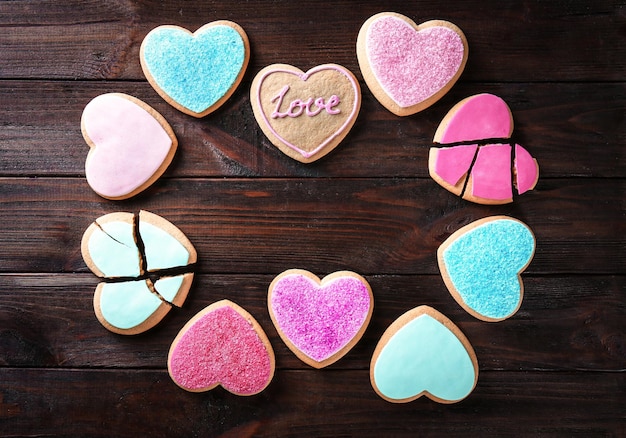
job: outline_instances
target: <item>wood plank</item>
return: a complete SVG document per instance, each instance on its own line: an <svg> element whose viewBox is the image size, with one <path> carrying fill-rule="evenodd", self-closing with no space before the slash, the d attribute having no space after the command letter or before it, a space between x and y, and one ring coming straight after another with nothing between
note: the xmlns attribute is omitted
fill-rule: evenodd
<svg viewBox="0 0 626 438"><path fill-rule="evenodd" d="M0 81L0 118L2 125L0 132L0 176L84 175L84 164L88 149L80 131L80 119L84 106L95 96L109 92L124 92L142 99L159 111L172 125L180 144L175 160L164 177L219 177L223 176L304 177L428 177L427 159L434 133L442 118L455 103L472 94L488 92L502 96L512 109L515 125L514 135L539 161L541 178L568 177L626 177L626 167L615 165L624 159L622 144L626 143L624 117L626 105L626 83L533 84L523 83L461 83L433 107L413 117L400 118L389 113L365 89L362 110L352 132L331 155L310 165L304 165L287 157L270 144L254 120L248 97L249 82L244 82L228 103L215 114L200 120L182 114L164 102L146 82L78 82Z"/></svg>
<svg viewBox="0 0 626 438"><path fill-rule="evenodd" d="M467 399L455 405L441 405L423 398L405 405L392 404L381 399L371 389L367 372L317 371L281 371L265 392L253 397L238 397L225 392L220 388L204 394L189 394L176 387L163 370L123 371L96 371L2 368L0 372L0 433L4 436L46 435L56 430L67 436L115 437L220 436L224 437L317 436L468 436L571 436L592 437L623 436L626 424L623 407L625 382L623 373L486 372L479 375L478 385Z"/></svg>
<svg viewBox="0 0 626 438"><path fill-rule="evenodd" d="M364 274L438 274L435 252L445 238L462 226L480 218L497 214L507 214L526 222L537 236L537 252L527 272L552 274L567 273L622 274L626 263L624 208L623 198L626 188L625 180L597 179L586 180L554 179L541 181L537 189L512 204L497 207L476 205L460 200L429 179L274 179L268 180L246 179L164 179L136 199L115 203L99 198L81 178L48 178L26 179L0 179L0 230L0 272L53 272L86 271L80 252L80 240L86 227L101 215L115 211L135 211L145 209L161 215L180 227L194 244L199 254L199 273L277 273L296 266L319 272L348 268Z"/></svg>
<svg viewBox="0 0 626 438"><path fill-rule="evenodd" d="M334 62L358 72L354 45L359 28L368 17L383 10L391 10L411 16L417 23L431 19L444 19L454 22L464 30L468 39L471 53L463 80L476 81L555 81L622 80L626 75L626 50L620 29L625 24L619 1L573 2L562 0L549 2L481 1L448 3L444 8L436 1L389 0L381 10L380 2L361 2L358 9L348 0L329 3L307 2L298 5L286 0L269 3L261 1L235 2L135 2L121 0L105 2L74 0L58 3L32 0L0 3L0 21L5 29L0 40L3 62L0 78L115 79L143 79L138 56L141 41L148 31L160 24L178 24L193 30L208 22L219 19L231 19L243 26L252 42L251 72L269 64L287 62L306 69L321 63Z"/></svg>
<svg viewBox="0 0 626 438"><path fill-rule="evenodd" d="M379 337L396 318L413 307L424 304L434 307L449 317L466 335L474 347L481 371L562 370L624 371L626 363L626 335L623 329L626 312L625 296L626 276L524 276L525 294L522 306L516 315L501 323L485 323L470 316L453 301L439 276L367 276L375 296L374 314L365 335L353 350L330 368L367 370ZM295 357L278 336L267 311L267 290L273 275L198 275L183 308L172 310L156 328L142 335L129 337L112 334L100 325L93 313L93 293L97 280L91 274L0 274L0 365L15 367L130 368L164 368L170 344L182 326L196 313L213 302L226 298L244 307L257 319L268 335L276 354L278 369L311 369Z"/></svg>

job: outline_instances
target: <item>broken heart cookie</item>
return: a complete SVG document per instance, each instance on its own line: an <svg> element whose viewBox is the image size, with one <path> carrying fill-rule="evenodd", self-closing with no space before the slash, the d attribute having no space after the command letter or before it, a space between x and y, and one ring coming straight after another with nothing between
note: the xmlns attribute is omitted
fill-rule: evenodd
<svg viewBox="0 0 626 438"><path fill-rule="evenodd" d="M140 53L140 60L143 71L148 81L162 98L174 107L182 112L195 117L203 117L219 108L233 93L242 80L249 61L250 48L247 35L239 25L233 22L223 20L206 24L193 33L181 27L170 25L159 26L148 33L141 44Z"/></svg>
<svg viewBox="0 0 626 438"><path fill-rule="evenodd" d="M468 55L468 43L462 31L455 24L441 20L432 20L418 25L406 16L390 12L375 14L363 24L357 38L357 57L365 81L372 93L384 107L396 115L403 116L414 114L429 107L446 94L459 78L464 69Z"/></svg>
<svg viewBox="0 0 626 438"><path fill-rule="evenodd" d="M435 147L431 148L429 154L429 173L434 180L449 191L469 201L482 204L501 204L513 202L513 187L519 195L533 189L537 183L539 174L537 161L521 146L510 139L513 132L513 119L509 107L500 97L485 93L469 97L456 104L443 119L434 136Z"/></svg>
<svg viewBox="0 0 626 438"><path fill-rule="evenodd" d="M523 294L523 283L520 275L530 263L534 255L535 247L535 238L529 227L520 221L506 216L493 216L476 221L456 231L439 248L437 254L440 271L446 285L452 296L468 313L481 320L492 322L501 321L515 314L521 305Z"/></svg>
<svg viewBox="0 0 626 438"><path fill-rule="evenodd" d="M361 101L360 87L354 75L344 67L334 64L321 65L304 72L297 68L286 64L275 64L262 69L253 80L250 97L254 115L260 127L271 142L286 155L300 162L309 163L323 157L335 148L346 136L355 122L360 109Z"/></svg>
<svg viewBox="0 0 626 438"><path fill-rule="evenodd" d="M102 279L94 293L94 308L97 318L104 327L115 333L130 335L141 333L153 327L161 321L173 306L180 307L185 301L193 280L193 269L197 259L197 254L192 244L180 230L164 218L146 211L140 211L139 214L120 212L108 214L96 219L87 229L82 237L81 249L84 261L91 271Z"/></svg>
<svg viewBox="0 0 626 438"><path fill-rule="evenodd" d="M449 404L461 401L473 391L478 379L478 363L473 347L457 326L437 310L427 306L419 306L405 313L392 323L382 336L374 351L370 368L370 379L375 392L385 400L395 403L404 403L412 401L424 395L437 402Z"/></svg>
<svg viewBox="0 0 626 438"><path fill-rule="evenodd" d="M114 200L126 199L140 193L156 181L165 171L174 157L178 144L176 137L170 126L162 116L147 104L136 98L122 93L109 93L98 96L88 103L82 112L81 127L83 136L90 148L85 165L86 179L91 188L102 197Z"/></svg>
<svg viewBox="0 0 626 438"><path fill-rule="evenodd" d="M273 378L275 367L274 352L266 335L256 320L242 308L229 300L223 300L212 304L194 316L180 331L172 343L168 355L168 371L173 381L180 387L191 392L201 392L210 390L219 385L233 394L244 396L257 394L267 387Z"/></svg>
<svg viewBox="0 0 626 438"><path fill-rule="evenodd" d="M345 355L361 338L370 320L373 309L373 295L368 282L358 274L348 271L339 271L320 279L308 271L297 269L292 269L284 272L275 278L269 287L268 304L270 316L280 336L288 347L302 361L315 368L323 368L335 362Z"/></svg>

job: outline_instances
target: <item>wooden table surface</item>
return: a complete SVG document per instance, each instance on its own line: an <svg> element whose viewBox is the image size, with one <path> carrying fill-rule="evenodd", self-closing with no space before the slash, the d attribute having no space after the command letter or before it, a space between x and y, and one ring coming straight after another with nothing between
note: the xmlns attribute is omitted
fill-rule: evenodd
<svg viewBox="0 0 626 438"><path fill-rule="evenodd" d="M626 226L626 165L626 4L622 1L346 1L247 1L17 0L0 3L0 436L176 437L201 436L626 436ZM182 229L198 250L197 275L186 303L147 333L129 338L108 332L95 319L92 301L97 279L87 268L79 252L82 233L93 220L106 213L144 209L160 214ZM428 175L427 158L435 129L452 105L470 95L485 92L500 95L513 110L516 138L538 159L541 177L535 190L504 206L483 206L460 200L436 184ZM470 49L468 64L458 83L435 106L410 117L396 117L381 106L364 83L354 48L359 27L368 17L385 9L402 13L419 22L437 18L452 21L465 31ZM271 145L255 122L248 97L253 76L271 63L288 63L305 70L322 63L339 63L354 72L362 87L362 109L354 128L336 150L316 163L305 165L288 158ZM423 397L405 405L392 404L377 397L369 382L369 363L380 334L402 313L421 304L433 306L457 324L475 348L481 372L474 392L459 404L441 405ZM242 25L251 40L251 61L240 87L220 110L199 120L170 107L148 84L139 65L139 48L145 34L160 24L176 24L192 30L217 19L230 19ZM359 272L372 284L376 307L365 335L347 356L326 369L316 370L299 361L278 336L266 310L267 288L274 276L289 268L304 268L320 276L344 269ZM85 182L84 163L88 148L80 132L81 111L92 98L106 92L125 92L146 101L168 120L181 143L173 163L157 184L128 201L108 201L96 195ZM171 382L166 369L167 350L178 331L197 311L224 297L239 303L261 323L276 353L276 374L270 386L258 396L238 397L220 388L201 394L186 393ZM518 313L502 323L484 323L467 314L449 295L437 269L436 249L453 231L475 220L497 214L508 214L529 224L537 238L536 256L523 276L526 295Z"/></svg>

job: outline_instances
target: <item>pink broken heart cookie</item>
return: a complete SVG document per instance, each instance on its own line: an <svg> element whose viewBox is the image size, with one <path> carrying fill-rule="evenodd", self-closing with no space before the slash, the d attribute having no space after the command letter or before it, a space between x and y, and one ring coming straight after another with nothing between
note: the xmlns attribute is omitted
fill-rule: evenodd
<svg viewBox="0 0 626 438"><path fill-rule="evenodd" d="M360 87L354 75L344 67L334 64L326 64L315 67L305 72L288 64L275 64L264 68L258 73L253 81L250 95L252 107L256 120L266 136L276 147L291 158L304 163L310 163L328 154L345 138L356 121L361 105Z"/></svg>
<svg viewBox="0 0 626 438"><path fill-rule="evenodd" d="M426 109L446 94L459 78L465 67L468 55L468 43L462 31L455 24L441 20L431 20L418 25L408 17L392 12L383 12L370 17L362 26L357 39L357 57L365 81L372 93L385 108L398 116L407 116Z"/></svg>
<svg viewBox="0 0 626 438"><path fill-rule="evenodd" d="M108 93L96 97L86 105L82 113L81 128L83 136L90 148L85 165L86 178L88 183L95 192L105 198L115 200L127 199L143 191L155 182L165 171L171 162L178 146L178 142L172 129L165 119L151 107L139 99L120 93Z"/></svg>
<svg viewBox="0 0 626 438"><path fill-rule="evenodd" d="M539 171L537 161L522 146L511 140L513 129L513 119L509 107L500 97L485 93L469 97L456 104L443 119L434 136L435 147L431 148L429 154L429 172L432 178L444 188L466 200L481 204L503 204L513 202L514 188L518 194L522 194L534 188L538 180Z"/></svg>
<svg viewBox="0 0 626 438"><path fill-rule="evenodd" d="M115 333L129 335L145 332L160 322L173 307L181 307L186 299L192 283L197 255L194 247L181 230L162 217L146 211L141 211L137 214L122 212L110 213L95 220L86 230L82 238L81 251L87 267L102 280L96 288L93 301L96 317L104 327Z"/></svg>
<svg viewBox="0 0 626 438"><path fill-rule="evenodd" d="M280 336L291 351L302 361L315 368L323 368L339 360L359 341L368 325L373 311L373 294L368 282L358 274L348 271L338 271L321 279L306 270L290 269L277 276L270 285L268 295L268 307L271 318Z"/></svg>
<svg viewBox="0 0 626 438"><path fill-rule="evenodd" d="M236 395L247 396L257 394L266 388L272 380L275 369L275 359L272 347L264 331L255 319L245 310L229 300L222 300L206 307L185 324L172 343L168 355L168 369L170 377L181 388L191 392L202 392L210 390L220 385L228 391Z"/></svg>

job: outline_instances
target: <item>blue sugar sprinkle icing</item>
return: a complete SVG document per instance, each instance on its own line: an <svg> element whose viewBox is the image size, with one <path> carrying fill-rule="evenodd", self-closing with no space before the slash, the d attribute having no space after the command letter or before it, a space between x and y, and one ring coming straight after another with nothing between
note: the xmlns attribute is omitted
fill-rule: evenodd
<svg viewBox="0 0 626 438"><path fill-rule="evenodd" d="M224 25L215 25L191 34L183 30L170 27L157 28L148 34L143 44L143 61L153 79L161 90L180 105L196 113L201 113L213 105L231 89L243 67L246 55L244 42L240 34L234 28Z"/></svg>
<svg viewBox="0 0 626 438"><path fill-rule="evenodd" d="M449 277L463 302L470 308L483 316L494 319L503 319L516 312L522 298L522 288L518 275L527 265L533 257L535 246L534 236L528 227L518 221L509 219L501 219L485 223L462 235L449 245L443 253L443 258Z"/></svg>

